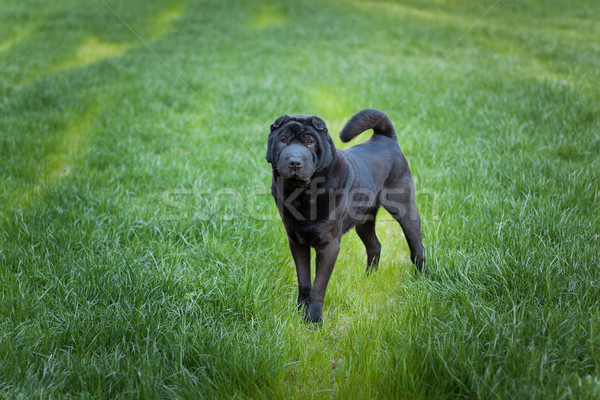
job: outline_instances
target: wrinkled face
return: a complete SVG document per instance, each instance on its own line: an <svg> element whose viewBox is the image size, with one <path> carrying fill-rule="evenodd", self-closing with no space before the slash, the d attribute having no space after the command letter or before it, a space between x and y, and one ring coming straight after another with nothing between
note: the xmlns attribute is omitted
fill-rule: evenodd
<svg viewBox="0 0 600 400"><path fill-rule="evenodd" d="M333 144L328 134L325 123L318 117L301 115L291 116L284 115L278 118L271 127L267 148L267 159L284 179L294 179L299 181L308 182L315 172L328 166L331 162L333 155Z"/></svg>

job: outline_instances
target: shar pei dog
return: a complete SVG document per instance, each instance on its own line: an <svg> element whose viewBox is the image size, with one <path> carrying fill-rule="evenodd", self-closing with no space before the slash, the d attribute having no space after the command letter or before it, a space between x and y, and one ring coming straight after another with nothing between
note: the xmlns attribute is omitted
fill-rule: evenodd
<svg viewBox="0 0 600 400"><path fill-rule="evenodd" d="M340 250L341 236L353 227L367 249L367 274L376 268L382 248L375 231L375 217L380 206L387 210L400 225L409 246L411 259L419 271L425 273L420 217L415 200L415 189L409 165L400 149L393 124L385 113L370 108L359 112L350 119L340 133L340 140L347 142L366 130L372 129L374 133L369 140L342 151L335 147L325 122L320 117L304 115L282 115L271 125L267 146L266 159L272 166L272 183L271 190L288 237L289 247L296 267L299 290L297 307L304 310L304 321L321 323L325 292ZM316 252L316 267L314 284L311 280L311 246Z"/></svg>

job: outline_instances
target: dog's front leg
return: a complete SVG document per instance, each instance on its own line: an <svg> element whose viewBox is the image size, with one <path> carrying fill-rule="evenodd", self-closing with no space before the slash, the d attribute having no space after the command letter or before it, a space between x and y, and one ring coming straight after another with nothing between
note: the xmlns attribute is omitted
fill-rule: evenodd
<svg viewBox="0 0 600 400"><path fill-rule="evenodd" d="M290 250L293 257L296 269L298 281L299 291L297 302L299 310L300 309L306 306L309 301L309 298L311 290L310 257L310 246L298 243L288 237Z"/></svg>
<svg viewBox="0 0 600 400"><path fill-rule="evenodd" d="M316 264L315 281L310 293L310 297L307 311L305 315L306 322L320 323L322 320L322 309L327 285L332 273L340 248L340 239L334 239L325 245L316 248Z"/></svg>

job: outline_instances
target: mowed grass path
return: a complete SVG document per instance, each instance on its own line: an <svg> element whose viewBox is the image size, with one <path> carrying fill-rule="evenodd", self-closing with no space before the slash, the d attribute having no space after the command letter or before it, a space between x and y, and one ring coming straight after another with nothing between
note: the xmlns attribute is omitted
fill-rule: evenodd
<svg viewBox="0 0 600 400"><path fill-rule="evenodd" d="M0 398L328 398L351 399L382 398L600 398L600 72L600 3L596 1L423 1L270 1L118 1L45 2L2 0L0 22ZM384 247L379 271L366 277L364 248L353 231L346 235L326 298L323 328L305 326L295 310L296 279L284 232L269 194L270 168L263 158L269 124L283 113L313 113L325 119L338 146L337 134L351 114L368 106L386 111L397 126L400 144L411 165L419 193L429 278L415 276L400 228L383 213L377 228Z"/></svg>

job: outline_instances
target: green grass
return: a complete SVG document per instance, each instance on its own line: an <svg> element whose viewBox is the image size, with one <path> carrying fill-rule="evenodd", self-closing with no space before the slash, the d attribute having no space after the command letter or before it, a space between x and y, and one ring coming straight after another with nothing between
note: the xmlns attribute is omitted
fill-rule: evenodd
<svg viewBox="0 0 600 400"><path fill-rule="evenodd" d="M502 0L478 23L494 1L271 1L118 1L46 2L3 0L0 21L0 398L352 398L531 398L600 399L600 71L600 4L596 1L550 1ZM378 229L384 252L378 273L366 277L364 248L353 231L346 236L326 297L322 330L304 325L295 310L295 272L282 226L269 193L270 168L263 158L269 124L282 113L310 113L325 118L334 137L353 113L368 106L386 111L397 126L400 143L415 176L430 278L415 277L400 228L382 212Z"/></svg>

